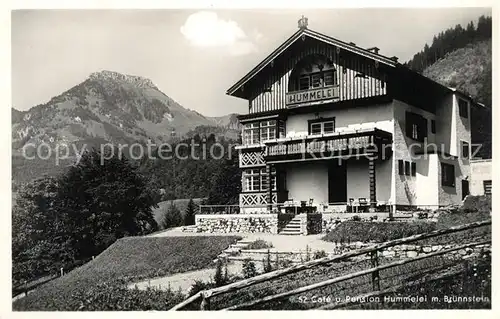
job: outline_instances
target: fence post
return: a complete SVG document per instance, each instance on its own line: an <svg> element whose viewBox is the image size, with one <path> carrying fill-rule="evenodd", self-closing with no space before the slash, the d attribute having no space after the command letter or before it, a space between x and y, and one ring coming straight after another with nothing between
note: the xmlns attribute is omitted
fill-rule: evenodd
<svg viewBox="0 0 500 319"><path fill-rule="evenodd" d="M380 282L379 271L374 271L372 274L372 279L373 291L379 291L380 289ZM373 251L369 254L371 254L371 265L373 268L378 267L379 264L378 259L378 251Z"/></svg>
<svg viewBox="0 0 500 319"><path fill-rule="evenodd" d="M24 280L24 291L26 297L28 293L28 289L27 280Z"/></svg>
<svg viewBox="0 0 500 319"><path fill-rule="evenodd" d="M59 276L63 276L64 274L64 270L61 266L60 270L60 274L62 274Z"/></svg>
<svg viewBox="0 0 500 319"><path fill-rule="evenodd" d="M200 306L200 310L204 311L209 310L210 310L210 297L211 293L202 292L201 294L202 300Z"/></svg>

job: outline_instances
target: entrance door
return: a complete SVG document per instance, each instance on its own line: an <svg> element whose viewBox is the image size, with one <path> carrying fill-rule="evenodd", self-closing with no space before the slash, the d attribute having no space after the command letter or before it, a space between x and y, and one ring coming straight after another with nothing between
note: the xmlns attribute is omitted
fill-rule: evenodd
<svg viewBox="0 0 500 319"><path fill-rule="evenodd" d="M328 197L329 203L343 203L347 202L347 175L346 162L342 161L340 164L336 159L329 165L328 174Z"/></svg>
<svg viewBox="0 0 500 319"><path fill-rule="evenodd" d="M462 201L468 194L469 196L469 181L467 180L462 180Z"/></svg>

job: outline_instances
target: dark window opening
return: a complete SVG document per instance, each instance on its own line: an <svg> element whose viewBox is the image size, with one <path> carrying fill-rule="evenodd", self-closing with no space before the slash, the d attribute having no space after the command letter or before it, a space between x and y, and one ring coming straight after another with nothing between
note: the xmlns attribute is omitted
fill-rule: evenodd
<svg viewBox="0 0 500 319"><path fill-rule="evenodd" d="M450 164L442 163L441 164L441 182L442 186L456 187L455 186L455 166Z"/></svg>
<svg viewBox="0 0 500 319"><path fill-rule="evenodd" d="M491 196L492 188L492 181L490 180L485 180L483 181L484 195Z"/></svg>
<svg viewBox="0 0 500 319"><path fill-rule="evenodd" d="M399 175L404 175L404 162L403 160L399 160L398 163L398 169Z"/></svg>
<svg viewBox="0 0 500 319"><path fill-rule="evenodd" d="M427 119L420 115L410 112L406 112L405 122L406 130L406 136L412 139L417 141L424 142L425 138L428 136L427 131L428 131L427 126Z"/></svg>
<svg viewBox="0 0 500 319"><path fill-rule="evenodd" d="M411 164L411 176L416 176L416 164L417 163L413 162Z"/></svg>
<svg viewBox="0 0 500 319"><path fill-rule="evenodd" d="M462 158L469 158L469 143L464 141L461 141L462 145Z"/></svg>
<svg viewBox="0 0 500 319"><path fill-rule="evenodd" d="M459 110L459 114L461 117L468 118L468 107L469 103L466 100L462 99L459 98L458 101Z"/></svg>
<svg viewBox="0 0 500 319"><path fill-rule="evenodd" d="M436 132L436 122L435 120L431 120L431 131L434 135Z"/></svg>

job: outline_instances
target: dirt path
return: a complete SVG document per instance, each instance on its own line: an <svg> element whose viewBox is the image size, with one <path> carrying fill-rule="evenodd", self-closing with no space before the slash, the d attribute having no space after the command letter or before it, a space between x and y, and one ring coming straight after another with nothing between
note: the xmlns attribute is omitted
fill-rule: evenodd
<svg viewBox="0 0 500 319"><path fill-rule="evenodd" d="M173 291L177 291L180 289L182 293L187 294L189 290L196 280L200 280L206 282L212 280L215 273L215 268L209 268L205 269L177 274L171 276L158 278L139 282L131 284L128 286L131 290L136 287L142 290L146 289L149 287L166 290L169 286ZM228 274L237 274L239 267L235 265L229 264L228 267Z"/></svg>

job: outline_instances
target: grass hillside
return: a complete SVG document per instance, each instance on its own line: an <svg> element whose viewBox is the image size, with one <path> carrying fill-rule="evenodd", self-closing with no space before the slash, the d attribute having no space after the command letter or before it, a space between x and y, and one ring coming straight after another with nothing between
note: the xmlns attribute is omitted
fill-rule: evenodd
<svg viewBox="0 0 500 319"><path fill-rule="evenodd" d="M484 103L489 105L486 97L481 94L491 80L492 64L492 41L488 40L475 43L449 53L444 57L425 69L423 72L424 75L438 82L447 86L454 87L469 94ZM488 98L491 100L491 96Z"/></svg>
<svg viewBox="0 0 500 319"><path fill-rule="evenodd" d="M124 285L129 281L200 269L208 267L218 254L240 238L233 236L195 236L191 237L132 237L120 239L93 260L63 276L42 286L25 297L17 300L13 304L13 310L87 310L86 298L92 295L104 294L120 301L124 293L127 298L135 300L136 296L127 295L134 293L140 295L144 293L139 291L128 291ZM106 307L112 307L115 305L100 301L95 302ZM153 305L152 309L161 309L166 305ZM135 309L132 304L128 310L147 310L143 308ZM94 310L113 310L111 309L90 309Z"/></svg>

